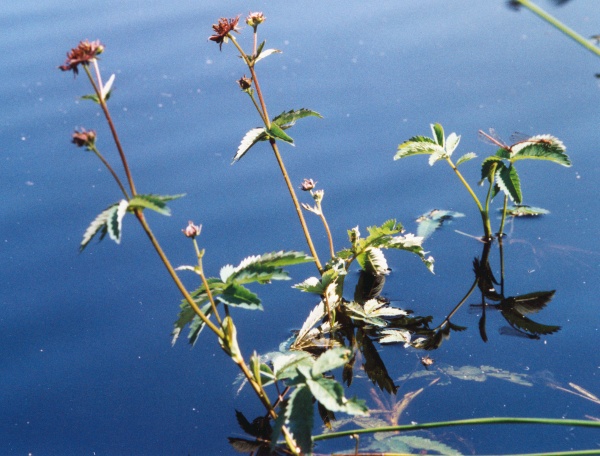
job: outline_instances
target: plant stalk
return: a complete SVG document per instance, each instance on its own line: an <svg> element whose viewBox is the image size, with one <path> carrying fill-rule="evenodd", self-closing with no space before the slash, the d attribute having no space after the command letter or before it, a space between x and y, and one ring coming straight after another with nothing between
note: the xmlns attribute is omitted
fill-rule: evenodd
<svg viewBox="0 0 600 456"><path fill-rule="evenodd" d="M600 57L600 48L599 48L591 43L585 38L552 16L529 0L517 0L518 3L525 7L551 25L566 35L591 52Z"/></svg>

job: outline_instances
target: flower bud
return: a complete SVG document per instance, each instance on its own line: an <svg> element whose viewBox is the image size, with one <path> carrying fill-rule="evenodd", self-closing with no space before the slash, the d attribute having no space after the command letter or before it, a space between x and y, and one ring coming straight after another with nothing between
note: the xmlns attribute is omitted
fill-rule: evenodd
<svg viewBox="0 0 600 456"><path fill-rule="evenodd" d="M299 188L303 191L309 191L315 188L316 184L316 182L312 179L307 179L305 178Z"/></svg>
<svg viewBox="0 0 600 456"><path fill-rule="evenodd" d="M252 79L247 77L244 75L242 78L237 81L238 84L243 91L248 91L250 88L251 90L252 83Z"/></svg>
<svg viewBox="0 0 600 456"><path fill-rule="evenodd" d="M72 142L78 147L86 147L87 150L92 150L90 149L94 147L96 138L96 133L94 130L86 131L83 127L80 131L75 131L72 136Z"/></svg>
<svg viewBox="0 0 600 456"><path fill-rule="evenodd" d="M247 26L248 25L252 27L256 30L257 26L265 21L266 18L262 12L257 12L253 13L251 12L246 19Z"/></svg>
<svg viewBox="0 0 600 456"><path fill-rule="evenodd" d="M192 239L200 235L201 231L202 225L194 225L193 221L189 221L187 227L183 230L182 231L185 235L187 237Z"/></svg>

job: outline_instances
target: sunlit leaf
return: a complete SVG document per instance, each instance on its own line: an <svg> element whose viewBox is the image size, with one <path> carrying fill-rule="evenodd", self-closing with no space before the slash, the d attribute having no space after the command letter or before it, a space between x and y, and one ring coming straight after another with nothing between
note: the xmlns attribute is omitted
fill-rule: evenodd
<svg viewBox="0 0 600 456"><path fill-rule="evenodd" d="M290 395L285 407L283 414L285 418L285 423L288 427L294 439L299 446L304 454L312 454L312 432L314 416L313 396L310 391L305 385L294 389Z"/></svg>
<svg viewBox="0 0 600 456"><path fill-rule="evenodd" d="M296 351L288 353L275 353L272 358L273 371L277 380L292 379L296 378L299 375L298 370L298 366L305 366L310 369L314 363L314 359L309 353L300 351Z"/></svg>
<svg viewBox="0 0 600 456"><path fill-rule="evenodd" d="M501 190L513 201L519 205L522 201L522 196L520 182L518 175L514 166L502 167L496 174L496 181Z"/></svg>
<svg viewBox="0 0 600 456"><path fill-rule="evenodd" d="M443 148L445 147L445 139L444 130L441 124L437 123L430 125L432 131L433 137L433 138L437 144Z"/></svg>
<svg viewBox="0 0 600 456"><path fill-rule="evenodd" d="M512 162L523 159L527 159L548 160L566 167L570 167L571 163L567 154L564 144L556 137L549 135L538 135L516 144L511 147L510 161Z"/></svg>
<svg viewBox="0 0 600 456"><path fill-rule="evenodd" d="M398 150L394 157L394 160L405 158L410 156L423 154L430 155L436 153L441 154L445 153L444 149L429 138L423 137L414 137L398 146Z"/></svg>
<svg viewBox="0 0 600 456"><path fill-rule="evenodd" d="M89 226L84 233L83 238L80 244L80 251L82 251L98 232L102 231L106 231L108 221L111 216L117 209L119 203L115 203L109 207L99 214Z"/></svg>
<svg viewBox="0 0 600 456"><path fill-rule="evenodd" d="M461 136L453 132L446 138L445 148L448 156L451 156L455 149L457 148L461 138Z"/></svg>
<svg viewBox="0 0 600 456"><path fill-rule="evenodd" d="M102 96L105 101L109 99L110 97L112 86L114 82L115 78L115 74L112 74L102 89L101 94L102 92Z"/></svg>
<svg viewBox="0 0 600 456"><path fill-rule="evenodd" d="M247 257L236 267L229 265L222 268L220 272L221 280L228 283L235 281L241 284L253 282L266 283L272 280L289 280L289 275L281 267L313 261L313 258L301 252L291 251L279 251L255 256Z"/></svg>
<svg viewBox="0 0 600 456"><path fill-rule="evenodd" d="M262 128L256 128L252 129L246 133L242 140L232 161L232 164L236 162L242 158L251 147L260 141L265 141L268 137L268 136L264 127Z"/></svg>
<svg viewBox="0 0 600 456"><path fill-rule="evenodd" d="M303 324L297 336L295 343L299 343L318 322L324 317L325 313L325 307L323 301L320 301L318 305L310 312L308 317Z"/></svg>
<svg viewBox="0 0 600 456"><path fill-rule="evenodd" d="M405 344L410 343L411 339L411 334L408 330L398 329L383 329L378 333L383 336L377 341L382 344L401 343Z"/></svg>
<svg viewBox="0 0 600 456"><path fill-rule="evenodd" d="M351 352L349 349L339 347L328 350L319 356L312 367L311 373L313 378L315 378L327 372L343 366L350 360Z"/></svg>
<svg viewBox="0 0 600 456"><path fill-rule="evenodd" d="M389 273L389 268L384 254L382 250L378 248L371 248L369 247L361 254L355 258L363 270L372 274L377 275L385 274Z"/></svg>
<svg viewBox="0 0 600 456"><path fill-rule="evenodd" d="M463 155L456 161L455 166L457 167L464 163L473 159L477 157L476 153L470 152Z"/></svg>
<svg viewBox="0 0 600 456"><path fill-rule="evenodd" d="M387 303L374 299L369 300L362 306L355 302L349 302L343 303L348 315L348 316L355 320L359 320L374 326L383 327L387 326L388 323L385 319L385 317L394 317L407 315L407 312L401 309L390 307Z"/></svg>
<svg viewBox="0 0 600 456"><path fill-rule="evenodd" d="M243 361L237 340L237 331L232 319L228 314L222 321L221 329L223 330L224 336L223 338L219 338L218 340L221 347L236 363Z"/></svg>
<svg viewBox="0 0 600 456"><path fill-rule="evenodd" d="M107 222L107 230L110 238L118 244L120 243L122 230L122 221L127 211L129 204L128 200L121 200L115 208L110 212Z"/></svg>
<svg viewBox="0 0 600 456"><path fill-rule="evenodd" d="M420 216L416 220L418 224L417 232L417 236L426 239L438 229L446 222L449 222L455 218L464 217L464 214L454 211L433 209L433 210Z"/></svg>
<svg viewBox="0 0 600 456"><path fill-rule="evenodd" d="M282 51L275 49L269 49L262 51L258 56L258 57L254 59L254 61L255 63L275 53L282 53Z"/></svg>
<svg viewBox="0 0 600 456"><path fill-rule="evenodd" d="M299 289L300 291L312 293L320 295L324 293L325 288L322 283L320 279L316 277L311 277L300 283L293 286L293 288Z"/></svg>

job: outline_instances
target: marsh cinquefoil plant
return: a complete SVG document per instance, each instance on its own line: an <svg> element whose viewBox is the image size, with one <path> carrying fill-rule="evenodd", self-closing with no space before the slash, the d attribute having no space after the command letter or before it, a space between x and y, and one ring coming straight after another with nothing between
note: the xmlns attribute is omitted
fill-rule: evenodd
<svg viewBox="0 0 600 456"><path fill-rule="evenodd" d="M534 160L547 160L567 167L571 166L564 144L555 137L547 134L535 136L520 140L511 145L506 144L493 136L480 131L480 134L498 148L495 154L483 160L481 167L481 178L480 185L487 181L488 187L485 202L481 202L458 168L462 164L477 157L476 153L470 152L463 155L454 162L452 156L460 141L460 136L455 133L451 133L446 137L442 126L437 123L431 125L432 137L418 136L413 137L398 146L398 152L394 155L395 160L421 154L429 155L429 163L432 167L437 161L444 160L453 170L474 201L481 215L484 231L483 240L489 243L494 237L490 220L490 204L493 198L501 191L504 195L503 213L498 235L502 237L504 224L508 209L508 199L521 206L523 199L520 179L515 166L516 161L527 159Z"/></svg>
<svg viewBox="0 0 600 456"><path fill-rule="evenodd" d="M100 151L95 130L79 129L72 134L74 145L92 152L110 172L122 196L99 214L85 232L79 249L84 250L95 237L109 237L118 244L122 239L122 219L130 213L137 219L183 298L173 334L174 343L184 328L189 327L189 342L198 343L201 331L206 328L214 334L225 354L235 363L265 409L265 416L251 422L240 412L236 413L238 423L251 439L233 438L229 440L236 450L260 453L312 454L314 442L345 434L313 436L315 403L325 423L336 411L358 416L369 413L365 403L355 398L346 398L341 384L333 378L332 371L344 367L344 380L350 384L356 349L374 359L378 356L371 337L382 343L409 342L412 334L407 328L423 326L428 322L408 318L407 313L376 297L388 268L383 252L386 248L404 250L417 254L429 269L433 269L433 259L426 256L421 245L422 238L403 233L403 226L392 218L379 226L367 227L368 235L363 237L357 227L348 231L350 246L336 253L332 237L323 210L324 190L314 190L315 182L307 178L300 187L311 194L315 205L300 205L278 149L279 142L294 144L287 132L300 118L321 116L317 112L306 109L291 110L270 118L255 67L262 59L279 52L258 43L257 28L265 19L261 13L251 13L245 21L253 30L252 52L246 54L233 35L238 32L239 16L231 19L222 18L213 27L214 33L209 39L221 46L231 41L238 51L250 74L237 81L256 109L263 124L245 135L234 157L234 162L242 158L256 144L267 141L273 152L288 189L311 254L293 251L279 251L248 257L235 266L227 265L222 268L218 277L208 277L203 266L204 251L197 242L202 227L192 222L182 231L192 242L195 264L174 268L144 216L148 210L164 215L171 215L167 203L182 196L139 193L108 106L114 75L104 83L97 59L105 47L98 41L83 41L68 53L66 62L58 68L78 74L82 68L93 89L93 94L82 97L98 104L110 129L113 141L117 149L124 180ZM262 309L261 299L246 286L253 283L264 284L277 280L289 280L285 267L313 261L319 274L295 286L300 290L317 295L320 301L287 349L261 356L254 352L248 359L240 349L234 317L234 308L255 310ZM304 219L302 207L320 217L329 240L329 261L321 264ZM344 279L355 260L367 278L370 290L367 294L358 285L353 302L343 300ZM189 291L177 275L181 270L196 273L200 283L197 289ZM395 393L393 382L385 372L372 380L388 392ZM431 427L441 426L445 423L431 423ZM275 392L270 394L266 388L272 386ZM570 420L569 425L580 424ZM365 431L377 432L380 428Z"/></svg>
<svg viewBox="0 0 600 456"><path fill-rule="evenodd" d="M204 250L197 243L202 227L192 222L182 231L192 242L197 264L174 268L144 216L147 209L163 215L171 215L167 203L184 195L160 195L149 193L138 193L131 170L108 106L115 78L114 74L104 83L98 60L105 47L98 41L83 41L68 53L66 62L58 68L64 71L72 71L76 77L82 68L94 92L82 97L99 105L111 132L119 157L124 180L99 149L95 130L79 129L72 134L72 143L93 153L108 170L115 181L122 197L104 209L85 231L79 250L84 250L96 236L101 240L107 236L118 244L122 237L122 221L127 214L133 214L141 225L184 299L173 333L173 343L177 340L183 328L189 326L189 341L194 345L203 329L208 328L215 334L221 347L237 366L266 409L267 419L275 424L255 429L238 411L238 423L257 440L231 439L235 448L274 449L282 435L286 453L312 453L312 435L314 402L329 413L367 414L367 409L363 401L345 398L342 386L328 373L350 362L353 351L343 346L332 346L318 354L291 350L271 355L265 363L255 352L247 362L240 349L231 308L262 309L261 299L246 286L252 283L266 284L271 281L290 279L283 267L313 261L319 271L318 286L298 288L319 294L327 304L329 322L334 327L335 313L342 303L343 278L354 259L366 270L379 274L387 273L387 266L381 248L397 248L417 253L431 269L433 259L426 258L418 239L410 236L401 236L403 226L392 220L379 227L369 227L370 236L362 240L357 228L350 231L351 248L334 254L333 241L321 204L324 194L322 190L311 192L315 182L306 179L301 188L310 192L315 202L314 208L304 203L304 208L320 216L329 239L331 260L324 266L320 261L304 219L303 212L277 146L279 142L293 144L293 140L286 132L299 119L310 116L321 117L317 112L305 109L287 111L270 119L254 65L261 60L280 51L264 48L264 42L258 45L257 28L265 19L261 13L251 13L245 21L254 30L252 52L245 53L232 34L238 32L239 16L232 19L221 18L213 28L215 34L208 38L221 46L231 41L238 50L251 76L242 78L237 82L256 108L263 125L252 130L245 135L232 161L238 161L256 144L263 141L269 143L285 181L312 256L293 251L281 251L248 257L237 266L228 265L222 268L218 277L207 277L203 265ZM191 292L184 286L178 275L181 270L191 271L199 276L200 286ZM276 385L276 400L272 400L265 389L268 385Z"/></svg>

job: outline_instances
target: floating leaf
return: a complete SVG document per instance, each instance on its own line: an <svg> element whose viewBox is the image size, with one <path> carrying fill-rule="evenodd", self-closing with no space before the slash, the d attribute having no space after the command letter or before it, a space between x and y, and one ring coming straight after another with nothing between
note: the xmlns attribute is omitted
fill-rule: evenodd
<svg viewBox="0 0 600 456"><path fill-rule="evenodd" d="M529 206L525 205L518 205L512 206L507 208L507 214L511 216L517 217L528 216L536 216L545 215L551 212L542 208ZM500 211L503 209L499 209Z"/></svg>
<svg viewBox="0 0 600 456"><path fill-rule="evenodd" d="M256 128L252 129L246 133L242 140L232 161L232 164L236 162L241 159L244 154L255 144L260 141L265 141L268 137L265 127L261 128Z"/></svg>
<svg viewBox="0 0 600 456"><path fill-rule="evenodd" d="M454 211L433 209L433 210L420 216L416 220L418 224L417 232L417 236L421 237L425 239L432 235L431 234L441 227L445 222L453 220L455 218L464 217L464 214Z"/></svg>
<svg viewBox="0 0 600 456"><path fill-rule="evenodd" d="M455 164L456 167L460 166L460 165L477 157L477 156L475 153L471 152L469 152L460 157Z"/></svg>
<svg viewBox="0 0 600 456"><path fill-rule="evenodd" d="M362 306L355 302L347 302L343 304L349 317L354 320L358 320L377 327L386 327L388 324L384 317L394 317L407 315L406 311L388 306L386 302L379 301L376 299L369 300Z"/></svg>
<svg viewBox="0 0 600 456"><path fill-rule="evenodd" d="M408 330L400 329L383 329L378 333L383 336L379 339L379 343L383 344L398 343L409 344L411 340L411 334Z"/></svg>
<svg viewBox="0 0 600 456"><path fill-rule="evenodd" d="M522 196L519 177L514 166L507 167L503 166L496 172L496 181L501 190L513 201L519 205L522 201Z"/></svg>

